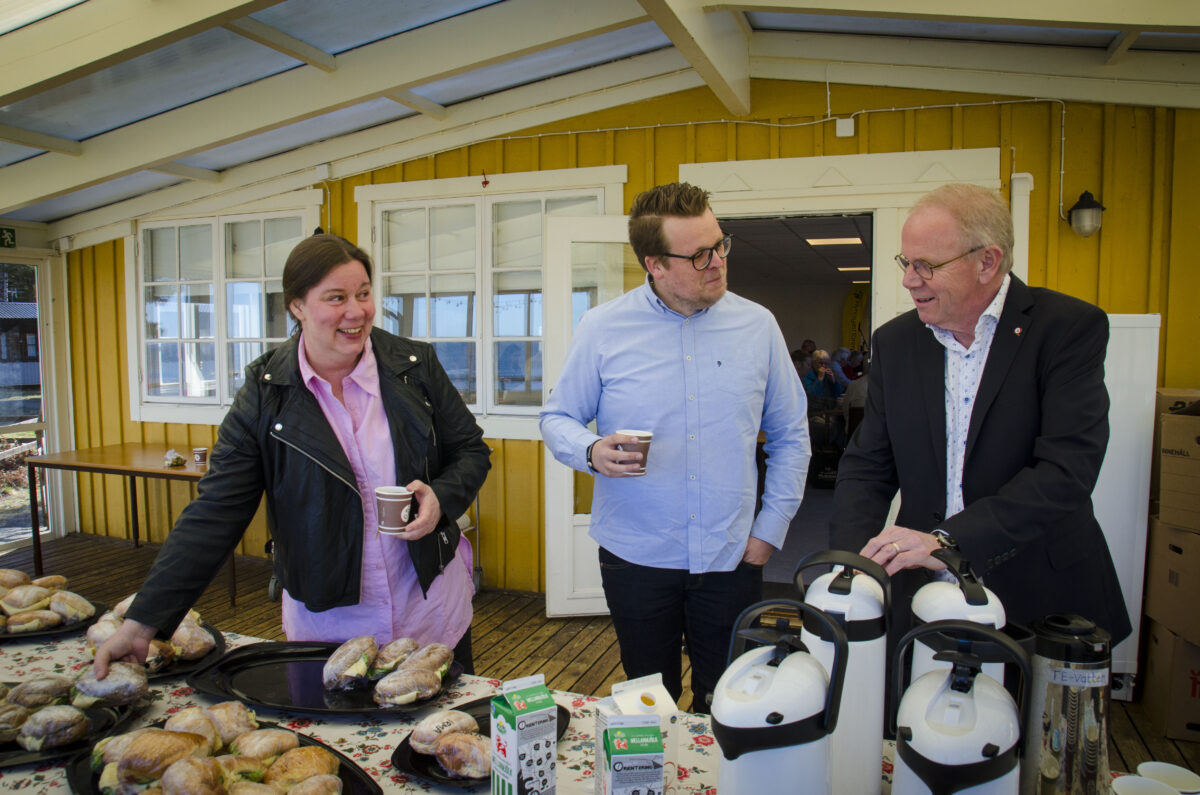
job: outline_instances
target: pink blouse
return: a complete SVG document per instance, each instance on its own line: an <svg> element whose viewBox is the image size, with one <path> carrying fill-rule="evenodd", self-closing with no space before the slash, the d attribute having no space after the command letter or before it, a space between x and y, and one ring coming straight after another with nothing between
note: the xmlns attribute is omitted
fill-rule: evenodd
<svg viewBox="0 0 1200 795"><path fill-rule="evenodd" d="M328 382L316 374L306 359L303 333L298 348L301 377L316 399L345 451L356 479L364 510L362 575L359 604L312 613L284 592L282 596L282 625L288 640L315 640L339 642L361 635L373 635L381 645L398 637L411 637L422 644L438 641L454 647L469 628L472 615L472 552L469 542L461 537L455 557L423 596L404 540L378 532L374 488L384 485L396 485L394 447L382 401L377 365L369 338L357 367L342 382L343 401L336 399Z"/></svg>

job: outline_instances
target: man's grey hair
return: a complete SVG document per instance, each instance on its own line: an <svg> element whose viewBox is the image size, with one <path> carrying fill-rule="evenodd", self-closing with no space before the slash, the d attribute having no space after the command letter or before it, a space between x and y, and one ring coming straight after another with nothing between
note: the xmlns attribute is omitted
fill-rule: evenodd
<svg viewBox="0 0 1200 795"><path fill-rule="evenodd" d="M913 207L913 212L925 207L938 207L947 211L957 222L964 251L978 246L995 245L1002 249L1001 273L1009 273L1013 265L1014 235L1010 209L998 192L978 185L958 183L944 185L923 196Z"/></svg>

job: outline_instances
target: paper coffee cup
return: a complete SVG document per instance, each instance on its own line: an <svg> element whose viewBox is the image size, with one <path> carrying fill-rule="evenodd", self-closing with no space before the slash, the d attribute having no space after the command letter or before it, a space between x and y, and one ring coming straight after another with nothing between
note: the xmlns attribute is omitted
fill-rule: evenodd
<svg viewBox="0 0 1200 795"><path fill-rule="evenodd" d="M193 448L192 452L194 463L201 466L206 465L208 456L208 448L204 447Z"/></svg>
<svg viewBox="0 0 1200 795"><path fill-rule="evenodd" d="M646 467L649 451L653 436L652 431L623 429L614 432L617 434L637 437L637 442L618 445L619 450L631 452L640 452L642 457L640 469L627 473L627 476L641 476L646 474Z"/></svg>
<svg viewBox="0 0 1200 795"><path fill-rule="evenodd" d="M410 522L413 493L404 487L398 486L384 486L375 489L379 533L392 534L402 532Z"/></svg>

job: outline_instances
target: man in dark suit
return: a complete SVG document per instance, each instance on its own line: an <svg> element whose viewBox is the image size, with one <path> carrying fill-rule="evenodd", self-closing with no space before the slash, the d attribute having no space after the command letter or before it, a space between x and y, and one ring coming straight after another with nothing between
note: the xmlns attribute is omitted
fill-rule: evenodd
<svg viewBox="0 0 1200 795"><path fill-rule="evenodd" d="M1106 314L1093 305L1047 289L1030 287L1011 274L1013 235L1009 209L995 192L971 185L946 185L921 198L902 227L902 252L896 258L916 308L880 327L874 336L865 416L839 463L831 546L860 552L885 567L892 579L896 616L907 615L912 592L945 566L930 554L940 547L957 547L1005 607L1009 620L1026 623L1056 611L1084 615L1112 633L1114 643L1130 634L1130 624L1110 554L1090 501L1108 441L1108 397L1102 377L1109 331ZM890 504L898 489L902 500L895 525L884 527Z"/></svg>

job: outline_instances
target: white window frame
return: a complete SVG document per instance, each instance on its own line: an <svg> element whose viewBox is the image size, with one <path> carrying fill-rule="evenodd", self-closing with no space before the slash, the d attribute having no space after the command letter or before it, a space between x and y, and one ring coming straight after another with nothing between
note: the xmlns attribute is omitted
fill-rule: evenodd
<svg viewBox="0 0 1200 795"><path fill-rule="evenodd" d="M383 213L406 206L445 204L468 199L477 202L477 229L489 231L479 235L479 240L490 240L492 200L502 201L521 198L518 194L528 194L530 198L555 198L544 194L566 191L597 191L600 200L599 215L621 215L627 171L625 166L600 167L489 175L485 184L481 176L363 186L356 188L360 246L370 240L370 250L375 266L377 312L381 306L382 290L379 280L383 267ZM539 440L538 416L541 406L493 405L493 324L491 298L495 270L490 267L492 253L489 246L479 248L476 271L476 340L477 402L469 406L488 437ZM570 268L570 263L547 262L545 242L546 227L543 223L542 268L543 320L543 342L548 329L545 285L548 271L555 268ZM543 402L546 382L544 343L543 345Z"/></svg>
<svg viewBox="0 0 1200 795"><path fill-rule="evenodd" d="M218 207L207 206L201 211L143 218L133 224L132 233L124 238L126 326L130 420L137 422L156 422L217 425L222 421L234 397L226 383L227 340L225 323L224 224L234 221L300 215L302 232L308 235L319 223L323 190L303 190L237 205ZM141 250L143 231L157 227L186 225L191 224L213 224L213 259L214 343L216 347L217 394L210 398L147 398L143 391L145 358L144 318Z"/></svg>

